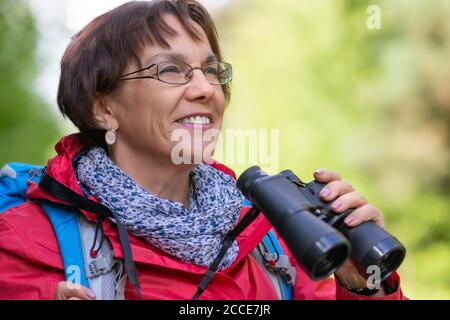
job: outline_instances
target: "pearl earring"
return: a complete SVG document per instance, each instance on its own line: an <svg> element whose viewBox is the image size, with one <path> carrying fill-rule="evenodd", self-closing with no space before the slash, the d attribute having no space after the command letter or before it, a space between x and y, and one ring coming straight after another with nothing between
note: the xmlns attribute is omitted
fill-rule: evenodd
<svg viewBox="0 0 450 320"><path fill-rule="evenodd" d="M110 146L115 144L117 138L116 135L116 131L115 129L111 129L107 131L105 135L105 140L108 145L110 145Z"/></svg>

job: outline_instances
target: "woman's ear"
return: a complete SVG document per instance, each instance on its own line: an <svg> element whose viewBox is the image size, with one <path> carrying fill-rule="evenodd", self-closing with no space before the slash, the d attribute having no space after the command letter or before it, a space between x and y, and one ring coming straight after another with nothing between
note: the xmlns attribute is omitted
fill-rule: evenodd
<svg viewBox="0 0 450 320"><path fill-rule="evenodd" d="M115 129L116 131L119 127L119 124L117 118L114 113L114 111L111 105L108 101L106 97L99 97L95 101L93 107L93 112L94 118L98 125L102 128L106 130Z"/></svg>

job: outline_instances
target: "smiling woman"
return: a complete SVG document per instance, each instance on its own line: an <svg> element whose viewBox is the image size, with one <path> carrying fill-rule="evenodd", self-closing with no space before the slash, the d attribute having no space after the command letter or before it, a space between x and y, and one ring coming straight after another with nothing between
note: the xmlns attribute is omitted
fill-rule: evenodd
<svg viewBox="0 0 450 320"><path fill-rule="evenodd" d="M171 152L176 145L171 136L180 129L193 136L208 129L220 131L226 106L230 96L229 83L232 79L232 65L223 61L214 24L209 14L201 4L193 0L156 0L128 2L96 18L74 36L62 59L58 99L59 110L76 125L81 132L62 138L56 147L58 155L48 161L38 184L39 170L28 171L7 165L0 173L6 179L24 178L23 186L30 201L8 209L0 217L0 298L27 299L185 299L201 297L207 299L367 299L372 298L403 299L397 274L390 276L379 289L366 288L366 282L349 261L332 277L315 283L298 266L289 250L262 215L256 218L237 187L233 171L220 163L210 161L174 163ZM315 173L316 180L328 184L321 198L327 201L336 200L331 208L337 213L350 208L356 208L346 221L350 227L371 220L384 227L383 215L334 171L320 170ZM182 151L193 157L199 148L188 148ZM207 147L210 142L201 140L201 147Z"/></svg>

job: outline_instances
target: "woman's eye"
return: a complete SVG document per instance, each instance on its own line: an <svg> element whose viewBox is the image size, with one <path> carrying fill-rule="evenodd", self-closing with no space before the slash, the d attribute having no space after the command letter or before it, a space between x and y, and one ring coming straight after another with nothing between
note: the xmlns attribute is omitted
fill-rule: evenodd
<svg viewBox="0 0 450 320"><path fill-rule="evenodd" d="M218 73L218 72L217 68L211 67L207 67L203 69L205 70L204 71L205 73L217 75Z"/></svg>
<svg viewBox="0 0 450 320"><path fill-rule="evenodd" d="M178 67L174 65L169 65L171 66L165 66L162 68L161 68L159 72L162 73L179 73L180 71L179 72L179 67Z"/></svg>

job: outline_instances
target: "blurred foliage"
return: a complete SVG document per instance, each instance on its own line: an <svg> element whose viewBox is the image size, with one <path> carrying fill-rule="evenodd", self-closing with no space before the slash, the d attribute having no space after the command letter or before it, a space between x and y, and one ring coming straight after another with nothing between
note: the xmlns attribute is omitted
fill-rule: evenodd
<svg viewBox="0 0 450 320"><path fill-rule="evenodd" d="M321 167L336 170L372 203L385 213L388 230L399 238L408 249L407 258L399 271L402 277L402 286L406 295L412 299L450 298L450 196L450 148L450 61L450 2L446 0L421 1L309 0L285 0L276 2L269 0L241 0L233 2L220 16L219 28L226 57L235 67L231 102L226 115L226 128L280 128L280 170L290 168L306 181L312 180L312 171ZM366 25L368 5L378 5L381 10L381 30L369 30ZM236 166L238 174L252 163Z"/></svg>
<svg viewBox="0 0 450 320"><path fill-rule="evenodd" d="M414 299L450 299L450 214L450 169L449 133L450 113L450 19L450 2L446 0L423 1L419 0L374 1L358 0L235 0L217 15L223 51L234 68L231 103L226 114L225 128L272 128L280 130L279 170L290 168L306 181L312 179L312 171L320 167L336 170L370 201L385 213L388 230L399 238L408 248L407 258L399 270L405 295ZM59 135L51 113L32 88L38 65L35 55L38 36L33 18L24 0L0 0L0 163L7 161L25 161L43 164ZM382 30L369 30L366 26L368 6L375 4L381 8ZM239 173L254 163L230 164Z"/></svg>
<svg viewBox="0 0 450 320"><path fill-rule="evenodd" d="M22 0L0 0L0 167L6 162L15 161L45 164L50 151L59 134L55 122L54 115L50 112L48 107L33 89L33 82L37 73L36 51L38 38L38 34L35 22L27 3Z"/></svg>

